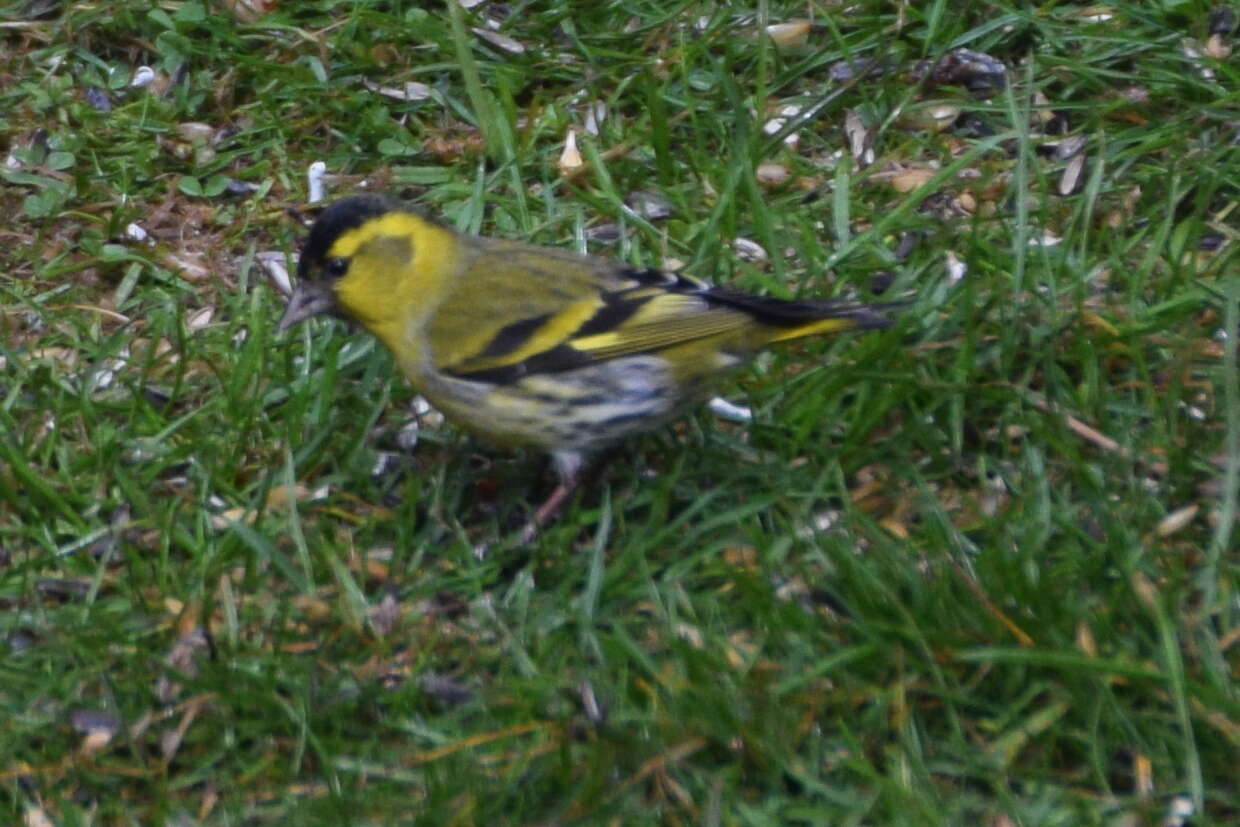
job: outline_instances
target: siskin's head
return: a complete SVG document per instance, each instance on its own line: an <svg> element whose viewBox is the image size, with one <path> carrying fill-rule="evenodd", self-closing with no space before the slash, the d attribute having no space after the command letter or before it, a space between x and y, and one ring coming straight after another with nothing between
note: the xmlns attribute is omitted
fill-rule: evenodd
<svg viewBox="0 0 1240 827"><path fill-rule="evenodd" d="M346 236L359 230L377 218L404 211L402 205L393 199L377 195L365 195L346 198L334 203L324 210L311 229L302 250L298 266L298 278L303 281L320 280L325 277L333 279L343 276L347 259L338 248L340 241Z"/></svg>
<svg viewBox="0 0 1240 827"><path fill-rule="evenodd" d="M298 282L280 319L279 330L283 330L317 315L341 311L336 299L336 283L347 275L352 261L337 249L342 237L363 227L373 219L399 208L398 203L381 196L356 196L338 201L325 210L310 229L310 234L301 248L301 257L298 261Z"/></svg>
<svg viewBox="0 0 1240 827"><path fill-rule="evenodd" d="M429 224L395 200L381 196L368 195L344 198L327 208L315 222L303 247L298 265L298 284L280 321L280 331L325 312L350 317L369 327L382 323L402 295L403 281L416 270L415 256Z"/></svg>

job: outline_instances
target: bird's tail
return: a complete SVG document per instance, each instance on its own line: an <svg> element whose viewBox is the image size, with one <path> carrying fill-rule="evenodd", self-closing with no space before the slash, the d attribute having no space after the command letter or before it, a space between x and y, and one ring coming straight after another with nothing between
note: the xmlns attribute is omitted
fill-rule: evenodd
<svg viewBox="0 0 1240 827"><path fill-rule="evenodd" d="M891 313L909 305L910 301L898 301L875 304L866 304L844 300L786 300L731 292L717 291L713 297L750 314L759 322L774 328L768 341L775 342L810 336L853 330L878 329L892 325Z"/></svg>
<svg viewBox="0 0 1240 827"><path fill-rule="evenodd" d="M816 335L821 335L852 330L865 330L886 328L892 324L892 319L886 314L903 305L896 303L885 303L881 305L839 305L821 308L821 312L828 314L811 321L800 320L790 325L784 324L779 325L781 329L775 332L770 341L776 342Z"/></svg>

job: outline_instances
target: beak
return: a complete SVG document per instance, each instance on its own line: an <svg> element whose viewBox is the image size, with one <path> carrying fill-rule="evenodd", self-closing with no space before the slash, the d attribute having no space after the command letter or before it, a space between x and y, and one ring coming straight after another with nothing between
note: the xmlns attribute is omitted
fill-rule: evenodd
<svg viewBox="0 0 1240 827"><path fill-rule="evenodd" d="M326 282L304 281L299 283L290 296L285 311L276 329L281 332L307 319L333 310L336 305L336 300L330 284Z"/></svg>

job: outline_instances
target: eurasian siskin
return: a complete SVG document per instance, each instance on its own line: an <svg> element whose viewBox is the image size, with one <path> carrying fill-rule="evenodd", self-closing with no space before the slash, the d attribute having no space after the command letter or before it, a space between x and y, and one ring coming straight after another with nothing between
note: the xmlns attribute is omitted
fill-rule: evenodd
<svg viewBox="0 0 1240 827"><path fill-rule="evenodd" d="M361 323L391 350L408 379L450 420L498 445L533 445L550 452L561 483L528 524L523 539L528 540L572 492L585 459L607 445L668 422L707 397L713 382L772 343L811 335L888 326L883 307L832 300L793 301L761 297L706 284L683 275L506 240L465 235L427 220L385 196L356 196L333 203L316 221L302 250L295 287L279 329L329 311Z"/></svg>

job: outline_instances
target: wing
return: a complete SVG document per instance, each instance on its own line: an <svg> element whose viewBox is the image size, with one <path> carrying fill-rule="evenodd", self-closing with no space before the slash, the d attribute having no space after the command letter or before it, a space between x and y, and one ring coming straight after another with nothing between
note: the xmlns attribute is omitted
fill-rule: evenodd
<svg viewBox="0 0 1240 827"><path fill-rule="evenodd" d="M886 319L858 305L826 301L790 302L723 290L682 275L659 270L628 268L610 261L482 238L457 292L438 308L430 327L431 342L458 342L454 351L434 355L438 370L463 378L500 383L531 374L554 373L632 354L655 352L708 338L747 351L780 339L840 328L886 325Z"/></svg>
<svg viewBox="0 0 1240 827"><path fill-rule="evenodd" d="M684 342L740 329L751 320L746 313L713 304L706 298L709 288L700 282L663 271L630 269L602 259L575 256L558 251L486 240L456 292L437 309L429 331L437 369L459 377L495 382L510 381L526 374L554 373L629 354L654 351ZM435 349L437 341L457 344L450 353Z"/></svg>

